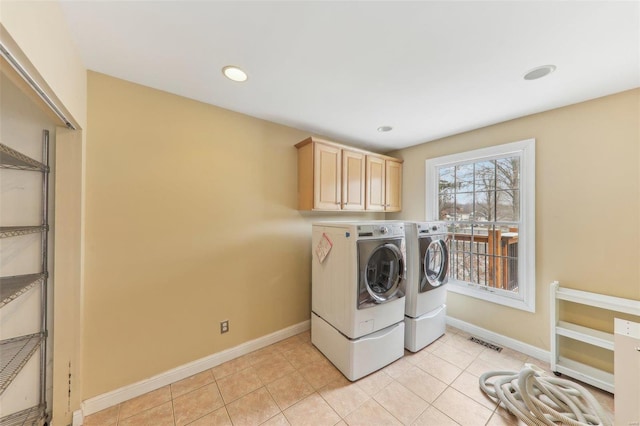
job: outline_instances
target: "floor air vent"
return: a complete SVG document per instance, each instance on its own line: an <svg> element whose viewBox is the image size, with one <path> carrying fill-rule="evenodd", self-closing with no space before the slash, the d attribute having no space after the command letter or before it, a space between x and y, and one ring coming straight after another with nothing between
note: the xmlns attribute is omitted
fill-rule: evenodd
<svg viewBox="0 0 640 426"><path fill-rule="evenodd" d="M468 339L473 342L481 345L498 352L501 352L503 348L493 344L487 342L472 336Z"/></svg>

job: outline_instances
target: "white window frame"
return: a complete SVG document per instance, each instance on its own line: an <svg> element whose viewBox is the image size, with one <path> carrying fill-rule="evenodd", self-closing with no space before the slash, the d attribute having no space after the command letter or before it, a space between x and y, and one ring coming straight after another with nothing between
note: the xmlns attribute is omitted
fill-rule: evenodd
<svg viewBox="0 0 640 426"><path fill-rule="evenodd" d="M536 281L535 276L535 138L449 155L426 160L426 221L439 221L438 205L439 177L437 168L492 159L497 157L514 156L520 156L520 217L518 245L518 275L519 291L518 295L502 290L453 279L449 277L448 291L458 293L502 305L530 312L535 312Z"/></svg>

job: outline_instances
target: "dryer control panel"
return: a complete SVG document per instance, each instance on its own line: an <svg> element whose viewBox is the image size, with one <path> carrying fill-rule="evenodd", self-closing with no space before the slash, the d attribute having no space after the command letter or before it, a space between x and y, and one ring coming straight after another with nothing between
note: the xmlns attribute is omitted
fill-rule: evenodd
<svg viewBox="0 0 640 426"><path fill-rule="evenodd" d="M447 222L424 222L417 224L417 230L419 235L440 234L447 234Z"/></svg>
<svg viewBox="0 0 640 426"><path fill-rule="evenodd" d="M396 223L390 223L386 224L365 224L357 226L358 238L374 238L391 237L404 236L404 224Z"/></svg>

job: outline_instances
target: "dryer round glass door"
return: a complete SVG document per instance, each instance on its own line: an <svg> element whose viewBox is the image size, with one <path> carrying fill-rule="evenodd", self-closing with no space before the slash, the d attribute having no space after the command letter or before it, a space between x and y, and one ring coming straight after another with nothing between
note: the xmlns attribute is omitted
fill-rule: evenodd
<svg viewBox="0 0 640 426"><path fill-rule="evenodd" d="M448 249L445 241L441 239L433 239L429 244L425 251L422 260L422 264L423 268L422 273L422 278L420 288L421 292L427 291L446 283L447 279L449 258L448 255Z"/></svg>
<svg viewBox="0 0 640 426"><path fill-rule="evenodd" d="M378 302L383 302L394 296L398 291L404 272L404 263L402 253L395 244L387 243L377 247L372 251L367 260L364 279L368 293Z"/></svg>

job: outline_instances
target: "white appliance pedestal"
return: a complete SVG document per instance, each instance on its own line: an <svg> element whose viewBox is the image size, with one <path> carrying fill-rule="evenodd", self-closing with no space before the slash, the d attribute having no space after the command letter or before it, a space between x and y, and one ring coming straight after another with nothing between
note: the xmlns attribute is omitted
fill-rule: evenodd
<svg viewBox="0 0 640 426"><path fill-rule="evenodd" d="M446 325L446 304L441 306L417 318L413 318L405 316L405 331L404 344L405 348L412 352L416 352L420 350L433 342L445 333Z"/></svg>
<svg viewBox="0 0 640 426"><path fill-rule="evenodd" d="M311 341L343 374L349 381L354 381L380 369L402 357L404 353L403 341L404 337L404 323L403 321L357 339L348 339L316 314L312 312L311 319Z"/></svg>

